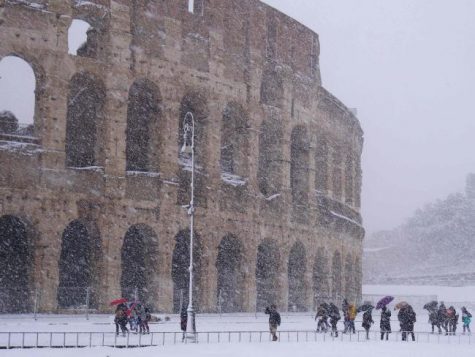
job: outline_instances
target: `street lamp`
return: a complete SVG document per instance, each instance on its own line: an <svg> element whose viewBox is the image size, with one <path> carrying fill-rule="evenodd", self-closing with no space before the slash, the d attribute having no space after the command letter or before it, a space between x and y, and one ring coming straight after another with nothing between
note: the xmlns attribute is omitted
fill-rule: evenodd
<svg viewBox="0 0 475 357"><path fill-rule="evenodd" d="M181 153L191 153L191 194L190 203L188 209L188 214L190 217L190 247L189 284L189 302L187 310L187 324L186 328L187 338L196 341L196 335L195 314L193 306L193 258L194 224L194 131L195 127L193 114L190 112L186 112L183 122L184 135L183 137L184 141L181 149ZM191 145L188 144L190 133L191 135Z"/></svg>

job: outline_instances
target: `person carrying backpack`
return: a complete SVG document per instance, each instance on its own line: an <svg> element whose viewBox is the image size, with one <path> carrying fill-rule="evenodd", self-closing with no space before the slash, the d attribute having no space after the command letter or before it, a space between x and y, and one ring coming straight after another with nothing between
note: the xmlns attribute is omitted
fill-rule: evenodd
<svg viewBox="0 0 475 357"><path fill-rule="evenodd" d="M463 334L465 334L466 329L468 332L468 334L471 334L470 328L470 324L472 316L470 312L465 308L467 307L462 307L462 314L463 330Z"/></svg>

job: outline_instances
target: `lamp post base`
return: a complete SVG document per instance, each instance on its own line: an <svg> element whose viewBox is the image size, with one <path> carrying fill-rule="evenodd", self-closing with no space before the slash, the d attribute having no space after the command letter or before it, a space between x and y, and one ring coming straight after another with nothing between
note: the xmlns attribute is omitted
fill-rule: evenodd
<svg viewBox="0 0 475 357"><path fill-rule="evenodd" d="M187 310L187 318L186 337L187 341L196 343L197 341L196 327L195 320L195 313L193 307L189 306Z"/></svg>

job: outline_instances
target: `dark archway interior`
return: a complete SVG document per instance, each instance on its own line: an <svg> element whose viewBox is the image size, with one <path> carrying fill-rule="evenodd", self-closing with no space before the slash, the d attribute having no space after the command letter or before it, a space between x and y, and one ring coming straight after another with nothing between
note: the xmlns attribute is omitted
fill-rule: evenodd
<svg viewBox="0 0 475 357"><path fill-rule="evenodd" d="M19 218L12 216L4 216L0 218L0 312L5 313L13 313L26 312L30 310L29 298L30 294L29 289L29 276L31 265L31 260L26 228Z"/></svg>
<svg viewBox="0 0 475 357"><path fill-rule="evenodd" d="M105 90L103 84L93 76L87 73L78 73L71 79L69 91L68 102L66 130L66 164L70 167L84 167L97 165L97 149L96 145L97 141L99 121L102 117L102 112L105 100Z"/></svg>
<svg viewBox="0 0 475 357"><path fill-rule="evenodd" d="M332 297L334 301L336 301L342 297L342 266L341 255L339 252L335 252L333 257L332 266Z"/></svg>
<svg viewBox="0 0 475 357"><path fill-rule="evenodd" d="M242 276L241 269L243 249L242 244L238 239L232 236L225 236L222 240L218 248L218 255L216 263L218 274L217 286L218 302L222 312L233 312L242 311L243 308L242 303Z"/></svg>
<svg viewBox="0 0 475 357"><path fill-rule="evenodd" d="M305 248L301 242L296 242L293 246L290 252L288 266L288 280L289 288L288 307L289 311L305 311L307 310L305 298L306 298L305 274L306 270L306 259Z"/></svg>
<svg viewBox="0 0 475 357"><path fill-rule="evenodd" d="M307 207L308 202L309 178L309 145L306 131L304 127L298 126L293 129L291 135L291 163L290 182L292 197L292 202L294 206Z"/></svg>
<svg viewBox="0 0 475 357"><path fill-rule="evenodd" d="M93 286L93 250L92 252L93 239L85 224L77 220L70 223L63 232L59 265L59 283L57 296L59 308L72 308L85 306L88 302L88 295L87 290ZM90 291L89 300L89 306L95 305L92 299L92 291Z"/></svg>
<svg viewBox="0 0 475 357"><path fill-rule="evenodd" d="M318 249L313 268L313 275L314 297L314 305L317 306L320 302L327 301L330 297L330 292L328 278L329 269L328 268L328 260L325 253L323 249Z"/></svg>
<svg viewBox="0 0 475 357"><path fill-rule="evenodd" d="M318 194L326 194L329 188L329 181L328 174L329 160L328 143L323 139L319 139L317 143L316 151L315 156L315 188Z"/></svg>
<svg viewBox="0 0 475 357"><path fill-rule="evenodd" d="M122 271L121 280L121 288L122 296L131 300L136 299L153 308L156 304L152 294L152 276L157 263L157 254L156 250L157 242L157 237L152 229L145 225L136 225L129 228L125 236L121 252Z"/></svg>
<svg viewBox="0 0 475 357"><path fill-rule="evenodd" d="M276 244L271 241L266 241L258 245L256 271L256 284L257 292L256 311L264 311L265 308L271 304L277 304L278 280L279 259L280 259Z"/></svg>
<svg viewBox="0 0 475 357"><path fill-rule="evenodd" d="M261 126L261 130L259 136L258 178L258 182L260 191L266 197L279 193L281 189L282 177L282 163L283 159L282 146L281 147L283 137L281 123L275 118L269 118L264 121Z"/></svg>
<svg viewBox="0 0 475 357"><path fill-rule="evenodd" d="M173 296L173 308L174 312L179 312L182 307L187 308L189 301L189 286L190 244L190 239L189 230L183 230L175 236L175 247L173 251L172 264ZM201 265L201 246L199 237L194 233L193 256L193 273L194 271L193 280L193 303L195 311L199 311L200 295Z"/></svg>
<svg viewBox="0 0 475 357"><path fill-rule="evenodd" d="M158 120L160 110L158 88L152 82L145 80L138 80L132 85L129 92L129 98L127 116L126 147L126 169L129 171L152 171L151 164L151 156L153 153L150 147L151 142L152 127Z"/></svg>

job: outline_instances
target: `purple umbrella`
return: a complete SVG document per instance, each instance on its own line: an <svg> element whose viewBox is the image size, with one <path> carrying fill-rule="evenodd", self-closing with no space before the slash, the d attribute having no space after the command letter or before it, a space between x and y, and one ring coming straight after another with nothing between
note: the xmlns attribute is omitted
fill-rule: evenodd
<svg viewBox="0 0 475 357"><path fill-rule="evenodd" d="M384 297L378 301L377 306L376 304L376 309L380 309L387 305L392 301L394 300L394 297L390 296L386 296Z"/></svg>

